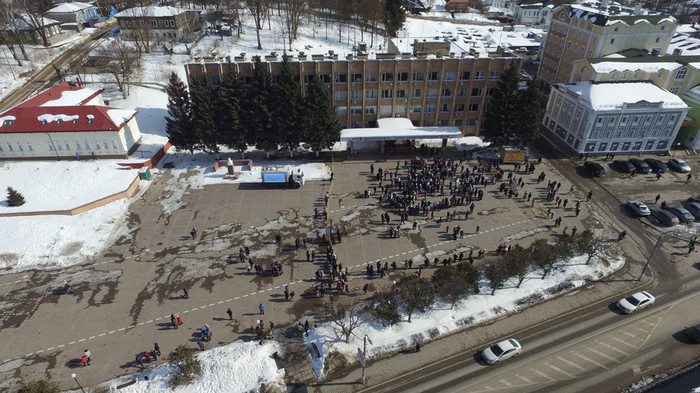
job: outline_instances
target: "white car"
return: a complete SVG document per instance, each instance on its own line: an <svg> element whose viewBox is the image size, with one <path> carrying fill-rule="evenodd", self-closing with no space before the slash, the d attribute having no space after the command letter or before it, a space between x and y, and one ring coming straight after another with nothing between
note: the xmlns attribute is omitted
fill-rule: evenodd
<svg viewBox="0 0 700 393"><path fill-rule="evenodd" d="M646 291L642 291L631 295L619 300L616 305L617 305L618 309L626 314L629 314L633 312L651 305L655 302L655 297Z"/></svg>
<svg viewBox="0 0 700 393"><path fill-rule="evenodd" d="M627 204L628 208L633 211L636 215L641 216L649 216L651 213L647 205L641 202L633 200L631 200L627 202Z"/></svg>
<svg viewBox="0 0 700 393"><path fill-rule="evenodd" d="M687 173L691 171L691 169L689 165L683 160L674 158L672 158L668 160L668 166L679 172L683 173Z"/></svg>
<svg viewBox="0 0 700 393"><path fill-rule="evenodd" d="M482 351L482 356L488 364L493 364L500 361L513 357L521 352L522 348L518 341L514 339L509 339L496 343Z"/></svg>

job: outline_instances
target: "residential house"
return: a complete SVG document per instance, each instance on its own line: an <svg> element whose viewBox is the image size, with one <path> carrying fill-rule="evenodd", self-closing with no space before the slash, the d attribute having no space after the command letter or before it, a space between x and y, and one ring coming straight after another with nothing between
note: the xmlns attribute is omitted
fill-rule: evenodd
<svg viewBox="0 0 700 393"><path fill-rule="evenodd" d="M149 36L151 40L160 41L189 41L193 39L196 33L201 27L198 11L168 6L149 6L145 7L133 7L120 12L115 15L121 31L122 35L125 39L132 39L137 36L142 36L144 32Z"/></svg>
<svg viewBox="0 0 700 393"><path fill-rule="evenodd" d="M42 17L39 23L33 24L28 17L17 17L11 20L6 20L0 26L0 36L6 40L20 40L22 43L30 45L44 45L40 30L44 32L47 38L48 44L51 45L69 38L74 33L62 30L58 21L44 17Z"/></svg>
<svg viewBox="0 0 700 393"><path fill-rule="evenodd" d="M83 156L98 158L125 158L140 145L141 136L135 117L137 111L106 107L101 95L102 90L97 90L60 84L42 92L35 96L0 114L0 159L50 159L73 158Z"/></svg>
<svg viewBox="0 0 700 393"><path fill-rule="evenodd" d="M522 2L513 6L513 14L515 21L530 26L539 28L544 30L548 30L551 20L553 9L559 5L559 3L553 0L547 1L537 1L529 0L526 2Z"/></svg>
<svg viewBox="0 0 700 393"><path fill-rule="evenodd" d="M78 2L69 2L65 3L61 3L50 9L45 14L46 17L56 20L65 28L67 26L74 26L79 31L86 27L93 27L100 16L99 8L90 4Z"/></svg>

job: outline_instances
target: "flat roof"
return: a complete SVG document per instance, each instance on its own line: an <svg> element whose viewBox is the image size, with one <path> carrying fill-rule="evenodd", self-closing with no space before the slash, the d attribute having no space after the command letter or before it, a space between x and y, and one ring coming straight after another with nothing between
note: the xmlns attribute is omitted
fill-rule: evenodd
<svg viewBox="0 0 700 393"><path fill-rule="evenodd" d="M609 110L620 109L625 103L637 103L641 101L645 101L651 103L660 103L662 108L688 108L681 98L651 83L647 82L605 83L577 82L577 83L558 84L557 86L562 89L568 90L579 96L579 101L586 103L592 110Z"/></svg>
<svg viewBox="0 0 700 393"><path fill-rule="evenodd" d="M451 139L460 138L463 136L458 127L450 127L446 126L434 127L415 127L410 120L406 118L384 118L377 121L379 127L373 128L357 128L345 129L341 131L340 142L359 141L379 141L402 140L429 139Z"/></svg>

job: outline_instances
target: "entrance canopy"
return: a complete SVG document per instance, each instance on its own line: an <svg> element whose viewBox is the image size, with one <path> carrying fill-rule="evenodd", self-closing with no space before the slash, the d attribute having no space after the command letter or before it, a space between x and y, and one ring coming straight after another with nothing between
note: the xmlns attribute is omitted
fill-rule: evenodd
<svg viewBox="0 0 700 393"><path fill-rule="evenodd" d="M406 140L429 139L449 139L460 138L463 136L458 127L415 127L410 120L406 118L384 118L377 121L379 127L375 128L360 128L342 129L340 138L340 142L368 141L387 141Z"/></svg>

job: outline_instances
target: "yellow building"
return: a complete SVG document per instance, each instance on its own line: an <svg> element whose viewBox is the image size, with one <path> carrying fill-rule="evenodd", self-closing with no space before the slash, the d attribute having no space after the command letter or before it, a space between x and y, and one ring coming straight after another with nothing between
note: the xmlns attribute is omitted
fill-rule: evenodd
<svg viewBox="0 0 700 393"><path fill-rule="evenodd" d="M653 15L614 15L609 12L580 5L573 4L560 6L554 10L551 23L544 46L541 50L542 55L537 77L551 84L569 82L574 71L573 66L577 60L589 58L599 58L630 49L643 50L651 54L665 53L676 28L676 21L672 16L659 14Z"/></svg>
<svg viewBox="0 0 700 393"><path fill-rule="evenodd" d="M337 118L344 128L374 127L379 118L402 117L409 118L415 126L456 126L464 135L478 135L491 94L502 72L514 61L519 71L522 59L505 53L490 53L481 57L475 57L467 52L459 52L459 48L448 43L438 43L431 45L422 42L415 45L414 52L399 52L400 48L393 46L394 53L361 54L341 59L334 53L307 55L301 54L290 59L290 64L294 73L300 76L302 90L306 88L310 75L316 75L329 87ZM244 82L252 75L254 62L243 54L232 58L199 59L184 66L189 83L198 75L207 74L216 87L230 67L235 67ZM281 73L282 61L276 53L262 58L274 80ZM441 55L429 54L428 51L439 52Z"/></svg>

